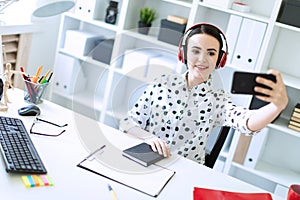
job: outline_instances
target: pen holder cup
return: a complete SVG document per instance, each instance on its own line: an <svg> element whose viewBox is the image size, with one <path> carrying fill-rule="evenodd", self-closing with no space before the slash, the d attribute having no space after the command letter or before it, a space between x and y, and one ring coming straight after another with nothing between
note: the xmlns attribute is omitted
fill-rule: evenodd
<svg viewBox="0 0 300 200"><path fill-rule="evenodd" d="M42 84L38 83L34 83L30 81L24 80L25 84L24 96L24 100L29 103L38 104L43 102L42 98L48 85L48 83L44 83Z"/></svg>

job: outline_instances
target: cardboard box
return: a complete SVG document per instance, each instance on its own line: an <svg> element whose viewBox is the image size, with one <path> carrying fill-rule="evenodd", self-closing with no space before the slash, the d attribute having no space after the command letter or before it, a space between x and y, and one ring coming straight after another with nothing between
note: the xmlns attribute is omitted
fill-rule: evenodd
<svg viewBox="0 0 300 200"><path fill-rule="evenodd" d="M92 58L98 61L108 64L110 64L111 58L114 42L114 40L112 39L104 39L106 40L102 40L96 41L96 46L92 52Z"/></svg>
<svg viewBox="0 0 300 200"><path fill-rule="evenodd" d="M180 41L180 39L185 31L186 25L187 24L180 24L170 21L169 21L166 19L162 19L158 37L158 40L171 44L178 46Z"/></svg>
<svg viewBox="0 0 300 200"><path fill-rule="evenodd" d="M67 30L66 33L66 35L64 47L65 50L72 54L80 56L85 56L89 54L91 50L95 47L96 43L95 42L100 39L103 39L103 36L96 35L86 32L79 30Z"/></svg>

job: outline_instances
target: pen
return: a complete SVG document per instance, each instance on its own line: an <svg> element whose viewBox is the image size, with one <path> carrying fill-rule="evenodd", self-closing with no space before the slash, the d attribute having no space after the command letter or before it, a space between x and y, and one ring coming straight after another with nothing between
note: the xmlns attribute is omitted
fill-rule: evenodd
<svg viewBox="0 0 300 200"><path fill-rule="evenodd" d="M40 81L41 84L43 84L47 82L46 78L47 78L50 73L50 70L48 70L46 74L45 73L45 77L44 75L43 77Z"/></svg>
<svg viewBox="0 0 300 200"><path fill-rule="evenodd" d="M42 76L38 81L40 84L42 80L43 80L44 76Z"/></svg>
<svg viewBox="0 0 300 200"><path fill-rule="evenodd" d="M118 199L114 191L110 185L108 183L108 188L112 196L113 200L118 200Z"/></svg>
<svg viewBox="0 0 300 200"><path fill-rule="evenodd" d="M22 67L20 67L20 71L22 72L22 77L23 75L24 80L28 80L28 79L25 74L24 68Z"/></svg>
<svg viewBox="0 0 300 200"><path fill-rule="evenodd" d="M33 83L37 83L38 80L42 70L43 66L40 66L37 70L36 75L32 77L32 81Z"/></svg>
<svg viewBox="0 0 300 200"><path fill-rule="evenodd" d="M53 72L51 72L49 77L47 81L48 82L49 82L53 74Z"/></svg>

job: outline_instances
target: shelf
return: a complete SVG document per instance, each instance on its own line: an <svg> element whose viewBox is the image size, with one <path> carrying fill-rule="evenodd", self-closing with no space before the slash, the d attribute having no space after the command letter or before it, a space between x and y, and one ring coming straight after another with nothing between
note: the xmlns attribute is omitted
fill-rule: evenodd
<svg viewBox="0 0 300 200"><path fill-rule="evenodd" d="M115 70L115 72L125 76L132 79L145 83L152 82L154 78L155 77L147 77L143 76L143 73L142 72L138 72L134 70L130 71L129 72L122 69L117 69L119 70ZM131 73L132 72L134 73Z"/></svg>
<svg viewBox="0 0 300 200"><path fill-rule="evenodd" d="M201 2L199 2L199 4L200 6L216 10L230 14L232 14L247 18L255 20L266 23L269 23L269 18L265 16L260 15L249 12L250 13L244 13L232 10L233 9L228 9L216 6Z"/></svg>
<svg viewBox="0 0 300 200"><path fill-rule="evenodd" d="M90 56L87 56L75 55L69 52L64 49L60 49L59 52L63 54L79 60L83 61L87 63L101 67L107 69L109 69L110 66L109 65L99 61L95 60Z"/></svg>
<svg viewBox="0 0 300 200"><path fill-rule="evenodd" d="M234 162L231 164L235 167L251 173L259 176L284 186L288 187L292 184L299 183L300 178L300 174L284 168L276 166L263 161L259 161L254 169L250 168L248 168L240 164Z"/></svg>
<svg viewBox="0 0 300 200"><path fill-rule="evenodd" d="M19 35L3 35L2 38L2 43L3 43L18 42L19 40Z"/></svg>
<svg viewBox="0 0 300 200"><path fill-rule="evenodd" d="M277 23L276 21L275 26L278 27L289 30L293 31L298 32L300 33L300 28L285 24L278 22Z"/></svg>
<svg viewBox="0 0 300 200"><path fill-rule="evenodd" d="M14 53L7 53L6 58L7 58L6 63L11 63L15 64L17 60L16 58L17 54L17 52L12 52Z"/></svg>
<svg viewBox="0 0 300 200"><path fill-rule="evenodd" d="M193 7L192 6L192 1L188 1L176 0L163 0L161 1L167 2L181 6L189 8Z"/></svg>
<svg viewBox="0 0 300 200"><path fill-rule="evenodd" d="M292 129L288 128L288 122L289 124L288 120L284 119L279 117L274 123L271 123L266 127L278 130L287 134L289 134L293 136L298 137L300 138L300 132L298 132Z"/></svg>
<svg viewBox="0 0 300 200"><path fill-rule="evenodd" d="M299 89L300 83L300 78L298 77L293 76L283 73L282 72L282 76L285 84L286 85L290 87L294 87L293 88Z"/></svg>
<svg viewBox="0 0 300 200"><path fill-rule="evenodd" d="M4 44L5 46L5 52L8 53L13 52L17 52L18 50L18 43L16 42L11 42Z"/></svg>
<svg viewBox="0 0 300 200"><path fill-rule="evenodd" d="M266 162L260 161L257 165L255 169L257 172L257 173L266 178L275 182L283 185L287 187L288 187L292 184L297 183L299 183L300 178L300 174L287 169L276 166L272 164L270 164Z"/></svg>
<svg viewBox="0 0 300 200"><path fill-rule="evenodd" d="M123 31L122 34L135 38L141 40L148 42L154 45L158 45L168 49L172 51L178 52L178 47L174 45L166 43L157 39L157 36L153 35L145 35L141 34L136 31L126 30L128 31Z"/></svg>
<svg viewBox="0 0 300 200"><path fill-rule="evenodd" d="M226 64L226 67L228 67L236 71L245 71L243 72L255 71L252 69L248 69L243 67L237 66L239 65L230 64Z"/></svg>
<svg viewBox="0 0 300 200"><path fill-rule="evenodd" d="M108 109L106 114L111 116L117 119L118 120L120 120L124 118L125 117L126 117L128 111L126 107L122 105L116 108L114 108L114 111L110 109L109 111Z"/></svg>
<svg viewBox="0 0 300 200"><path fill-rule="evenodd" d="M93 94L93 92L86 90L84 91L79 93L73 94L68 94L56 91L53 91L54 94L62 97L75 103L82 104L80 105L87 106L87 104L90 108L94 108L97 111L101 112L103 109L103 103L102 99L99 101L93 103L95 104L91 105L91 94ZM72 98L75 96L76 96L76 99Z"/></svg>
<svg viewBox="0 0 300 200"><path fill-rule="evenodd" d="M229 151L228 150L226 151L221 151L219 156L224 158L228 158L229 155Z"/></svg>
<svg viewBox="0 0 300 200"><path fill-rule="evenodd" d="M115 25L106 23L106 22L100 20L86 19L81 17L83 16L77 16L76 14L70 13L66 13L65 15L74 19L76 19L80 21L94 25L98 27L104 28L109 30L116 31L118 30L118 27Z"/></svg>
<svg viewBox="0 0 300 200"><path fill-rule="evenodd" d="M74 104L84 115L86 110L91 115L99 111L99 121L118 127L118 121L126 116L129 106L125 103L132 103L137 96L133 97L131 92L139 85L143 86L153 79L146 67L134 67L129 64L122 67L122 59L128 49L150 48L172 54L176 59L178 52L178 46L158 40L159 29L157 22L148 35L140 34L135 26L138 19L137 9L145 4L156 8L163 18L166 14L183 15L188 18L188 25L196 24L200 19L213 22L224 28L228 25L231 14L247 19L264 23L267 27L257 59L257 64L252 69L231 64L226 64L226 76L222 76L222 81L230 86L232 71L262 72L262 65L269 62L280 70L286 65L282 76L289 92L290 100L288 107L275 122L268 125L266 138L279 143L289 141L290 137L296 140L300 139L300 133L288 127L288 119L294 99L299 96L300 77L295 68L291 68L298 61L296 56L284 62L284 58L289 55L286 49L287 39L286 35L294 37L300 33L300 28L287 25L275 21L278 13L280 0L274 2L269 0L261 4L259 0L251 1L252 12L245 13L204 3L200 0L160 0L156 2L148 1L140 2L130 0L124 2L120 9L120 19L116 25L106 23L101 19L90 19L71 13L65 14L61 26L58 53L74 58L82 67L88 81L89 90L76 94L74 100L72 95L63 94L64 92L54 92L62 104L68 104L71 108ZM277 149L277 145L270 145L266 147L264 156L257 161L256 168L251 168L232 162L239 136L232 133L231 140L227 141L219 156L220 164L220 170L230 174L232 168L237 178L251 182L262 180L261 188L265 182L272 185L279 184L289 187L292 182L300 182L300 171L294 168L299 165L294 160L286 161L281 168L279 159L274 149ZM94 33L100 33L104 35L115 37L112 54L111 64L106 64L93 59L91 54L85 56L75 55L62 48L68 29L76 29ZM99 95L95 95L93 90L94 82L102 71L110 70L99 83ZM250 105L250 96L233 95L234 102L243 105ZM237 44L233 44L232 51L235 52ZM293 52L297 52L297 45L293 47ZM236 39L248 40L239 36ZM269 160L273 165L267 163L267 155ZM125 102L128 97L131 101ZM97 12L103 13L104 9ZM268 155L274 155L276 159ZM99 100L94 103L95 99Z"/></svg>

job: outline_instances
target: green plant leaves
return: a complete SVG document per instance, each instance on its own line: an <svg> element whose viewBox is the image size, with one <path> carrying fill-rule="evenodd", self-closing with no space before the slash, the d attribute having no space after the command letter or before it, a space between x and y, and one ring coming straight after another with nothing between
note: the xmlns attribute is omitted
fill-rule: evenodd
<svg viewBox="0 0 300 200"><path fill-rule="evenodd" d="M157 18L157 14L155 9L147 7L140 9L140 21L145 24L150 25L154 19L155 20Z"/></svg>

